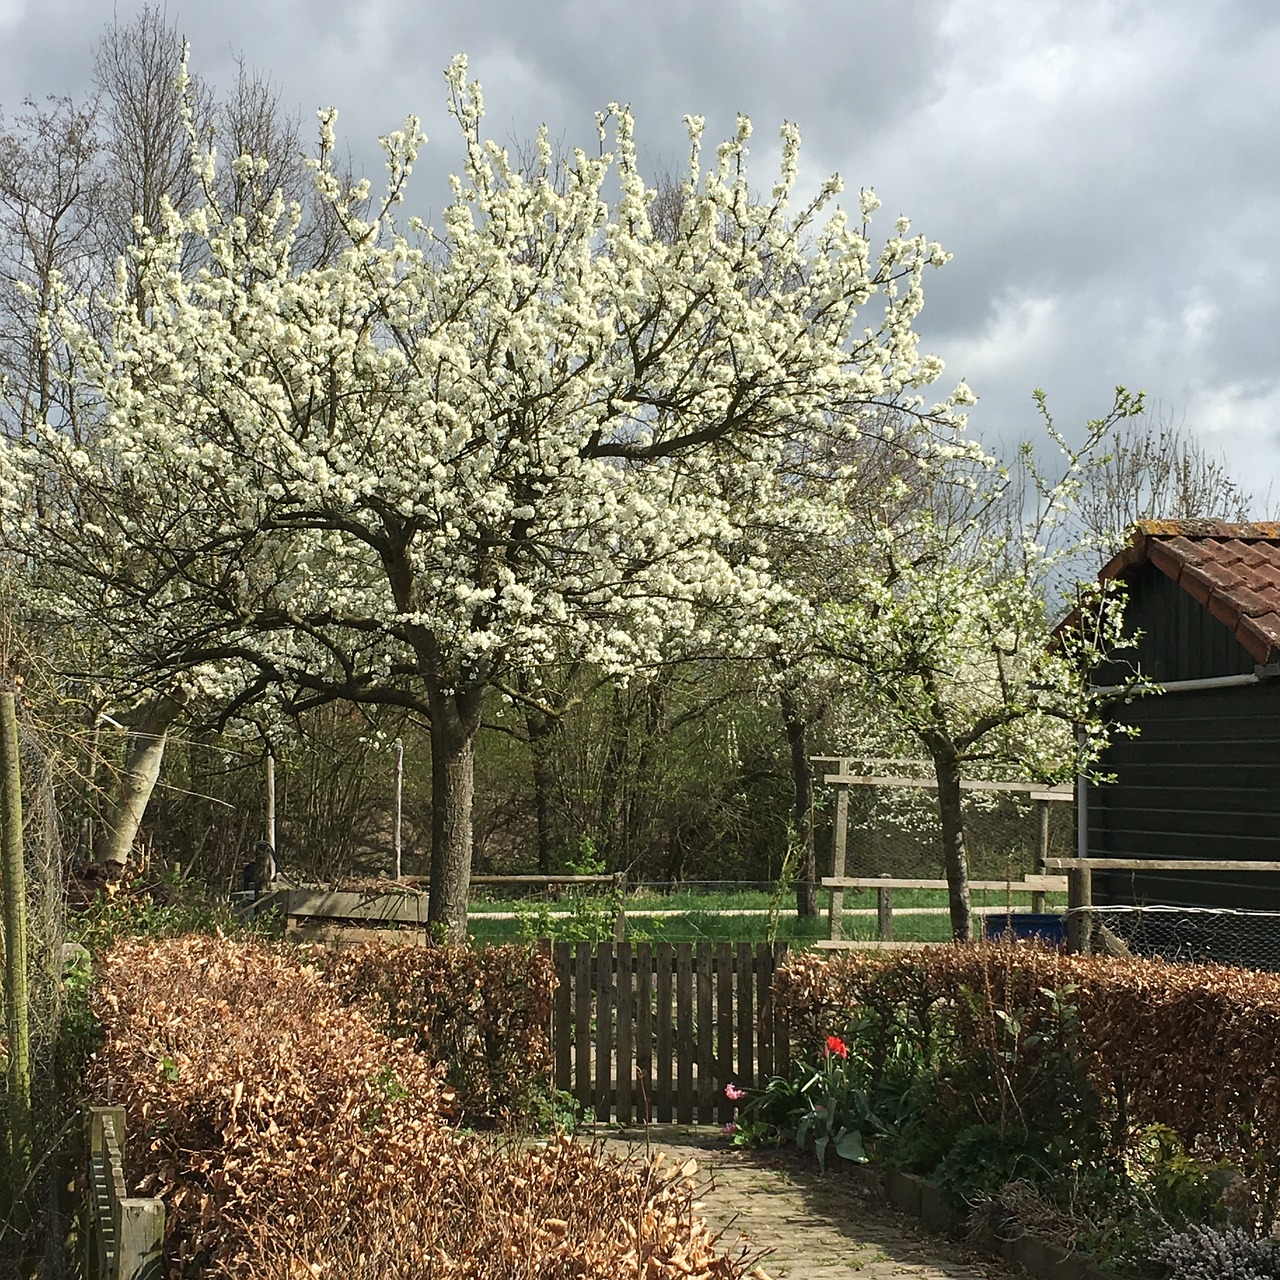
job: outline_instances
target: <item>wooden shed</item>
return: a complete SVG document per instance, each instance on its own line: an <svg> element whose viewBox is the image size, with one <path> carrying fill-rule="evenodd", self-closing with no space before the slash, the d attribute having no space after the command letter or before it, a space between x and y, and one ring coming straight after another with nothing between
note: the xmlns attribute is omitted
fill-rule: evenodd
<svg viewBox="0 0 1280 1280"><path fill-rule="evenodd" d="M1111 689L1132 677L1133 666L1161 692L1110 704L1106 715L1113 723L1137 726L1138 737L1115 737L1101 764L1115 781L1081 786L1077 809L1078 851L1091 857L1280 861L1280 561L1280 523L1237 524L1214 520L1140 521L1130 543L1099 575L1127 582L1126 631L1138 637L1125 662L1095 671L1094 684ZM1280 911L1280 873L1095 871L1093 900L1098 904L1157 904Z"/></svg>

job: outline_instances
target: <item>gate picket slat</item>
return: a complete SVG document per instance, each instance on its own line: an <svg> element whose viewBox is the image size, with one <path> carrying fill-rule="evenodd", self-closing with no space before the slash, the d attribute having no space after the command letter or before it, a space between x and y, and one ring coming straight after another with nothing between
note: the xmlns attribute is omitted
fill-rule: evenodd
<svg viewBox="0 0 1280 1280"><path fill-rule="evenodd" d="M599 1121L632 1122L729 1123L737 1111L723 1090L731 1082L743 1088L758 1088L791 1070L789 1029L774 1003L772 977L787 955L786 943L695 943L544 943L557 977L551 1029L554 1081Z"/></svg>
<svg viewBox="0 0 1280 1280"><path fill-rule="evenodd" d="M672 979L674 952L672 943L663 941L658 943L656 963L656 1045L657 1115L660 1123L670 1123L673 1118L672 1075L673 1024Z"/></svg>
<svg viewBox="0 0 1280 1280"><path fill-rule="evenodd" d="M711 1124L716 1116L713 1090L715 1077L712 966L712 945L709 940L698 941L696 956L696 1011L698 1123Z"/></svg>
<svg viewBox="0 0 1280 1280"><path fill-rule="evenodd" d="M653 1076L652 1002L653 998L653 950L651 942L642 942L636 947L636 1000L637 1014L636 1037L636 1072L639 1095L636 1101L637 1116L642 1123L648 1124L652 1118Z"/></svg>
<svg viewBox="0 0 1280 1280"><path fill-rule="evenodd" d="M791 1067L789 1029L784 1018L779 1017L775 1007L773 1023L774 1054L773 1073L779 1076L789 1076ZM773 973L777 971L785 958L787 947L786 942L780 942L773 945Z"/></svg>
<svg viewBox="0 0 1280 1280"><path fill-rule="evenodd" d="M755 1085L753 1062L754 1039L752 949L750 943L738 943L737 948L737 979L736 984L738 1056L739 1084L746 1089Z"/></svg>
<svg viewBox="0 0 1280 1280"><path fill-rule="evenodd" d="M632 951L632 944L620 942L615 945L617 974L616 1013L617 1022L616 1119L625 1125L630 1123L632 1107L633 1057Z"/></svg>
<svg viewBox="0 0 1280 1280"><path fill-rule="evenodd" d="M572 1016L571 1011L572 989L572 943L564 941L558 941L553 944L553 961L557 984L555 995L554 1022L555 1048L555 1088L564 1093L572 1093Z"/></svg>
<svg viewBox="0 0 1280 1280"><path fill-rule="evenodd" d="M591 1026L592 1004L591 965L591 943L584 941L576 943L574 1000L575 1010L574 1040L575 1072L574 1094L585 1116L593 1101L591 1066Z"/></svg>
<svg viewBox="0 0 1280 1280"><path fill-rule="evenodd" d="M757 1054L758 1086L763 1087L774 1073L773 1058L772 964L772 947L767 943L761 943L756 946L755 957L757 1004Z"/></svg>
<svg viewBox="0 0 1280 1280"><path fill-rule="evenodd" d="M595 1111L597 1120L607 1122L611 1115L613 1099L613 1016L613 946L603 942L597 945L595 970L597 999L595 1073Z"/></svg>
<svg viewBox="0 0 1280 1280"><path fill-rule="evenodd" d="M733 993L732 948L730 942L719 942L716 947L717 1021L718 1054L716 1084L720 1122L725 1125L733 1120L736 1105L725 1095L725 1088L733 1079Z"/></svg>
<svg viewBox="0 0 1280 1280"><path fill-rule="evenodd" d="M694 1043L693 1010L693 945L687 941L676 944L676 1004L677 1008L676 1051L677 1085L676 1116L678 1123L693 1124L694 1114L693 1073Z"/></svg>

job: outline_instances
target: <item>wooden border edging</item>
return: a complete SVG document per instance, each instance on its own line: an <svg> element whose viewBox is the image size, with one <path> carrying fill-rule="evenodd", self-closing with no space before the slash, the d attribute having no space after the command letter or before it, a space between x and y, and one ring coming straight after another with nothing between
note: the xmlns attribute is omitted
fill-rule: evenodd
<svg viewBox="0 0 1280 1280"><path fill-rule="evenodd" d="M162 1280L164 1272L163 1249L165 1210L160 1198L128 1197L123 1171L125 1113L123 1107L92 1107L86 1111L86 1139L88 1226L85 1238L86 1275L92 1280Z"/></svg>
<svg viewBox="0 0 1280 1280"><path fill-rule="evenodd" d="M863 1165L840 1162L864 1188L882 1197L902 1213L918 1219L923 1227L934 1233L958 1237L966 1234L963 1218L941 1187L925 1178L880 1165ZM1114 1274L1037 1236L1026 1235L1010 1240L1001 1240L981 1232L975 1239L980 1247L1022 1269L1035 1280L1117 1280Z"/></svg>

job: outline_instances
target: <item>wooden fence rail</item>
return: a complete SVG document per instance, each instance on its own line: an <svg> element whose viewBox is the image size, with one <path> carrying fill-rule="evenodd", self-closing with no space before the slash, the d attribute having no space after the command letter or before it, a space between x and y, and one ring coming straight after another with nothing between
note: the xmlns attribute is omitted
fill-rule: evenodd
<svg viewBox="0 0 1280 1280"><path fill-rule="evenodd" d="M128 1196L123 1174L124 1109L119 1107L94 1107L86 1113L88 1228L86 1235L86 1274L89 1280L161 1280L163 1273L164 1205L160 1199Z"/></svg>
<svg viewBox="0 0 1280 1280"><path fill-rule="evenodd" d="M790 1047L785 1026L774 1017L772 978L786 951L786 943L704 943L543 943L551 952L558 980L551 1027L556 1084L598 1120L726 1123L735 1110L723 1091L728 1083L749 1088L787 1070Z"/></svg>

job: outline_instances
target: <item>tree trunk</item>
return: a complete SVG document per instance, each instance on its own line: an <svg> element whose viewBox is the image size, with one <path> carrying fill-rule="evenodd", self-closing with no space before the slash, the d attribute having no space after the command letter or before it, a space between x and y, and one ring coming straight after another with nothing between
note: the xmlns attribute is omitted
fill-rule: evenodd
<svg viewBox="0 0 1280 1280"><path fill-rule="evenodd" d="M526 728L531 752L538 862L539 873L546 874L552 873L552 857L555 843L552 818L552 797L555 786L555 770L551 752L551 745L559 723L556 718L538 709L527 707L525 711Z"/></svg>
<svg viewBox="0 0 1280 1280"><path fill-rule="evenodd" d="M930 744L938 787L938 802L946 877L948 884L950 916L953 938L958 941L972 941L973 931L963 813L960 766L954 749L947 743Z"/></svg>
<svg viewBox="0 0 1280 1280"><path fill-rule="evenodd" d="M613 709L601 770L599 791L597 855L610 867L614 866L615 853L620 843L624 820L626 774L628 766L630 723L631 719L630 700L625 692L616 688L612 694Z"/></svg>
<svg viewBox="0 0 1280 1280"><path fill-rule="evenodd" d="M465 944L473 842L473 817L475 742L480 725L484 690L473 688L448 694L434 693L430 695L432 762L432 849L427 921L451 944Z"/></svg>
<svg viewBox="0 0 1280 1280"><path fill-rule="evenodd" d="M134 713L127 741L125 758L116 795L107 803L95 849L95 859L118 871L126 865L149 801L159 777L170 726L183 709L187 700L186 695L162 693L153 696Z"/></svg>
<svg viewBox="0 0 1280 1280"><path fill-rule="evenodd" d="M789 746L794 796L792 818L792 836L801 852L795 880L797 915L801 919L817 917L817 874L815 840L812 818L813 780L811 764L808 757L807 726L794 696L790 690L784 689L779 693L784 726Z"/></svg>

